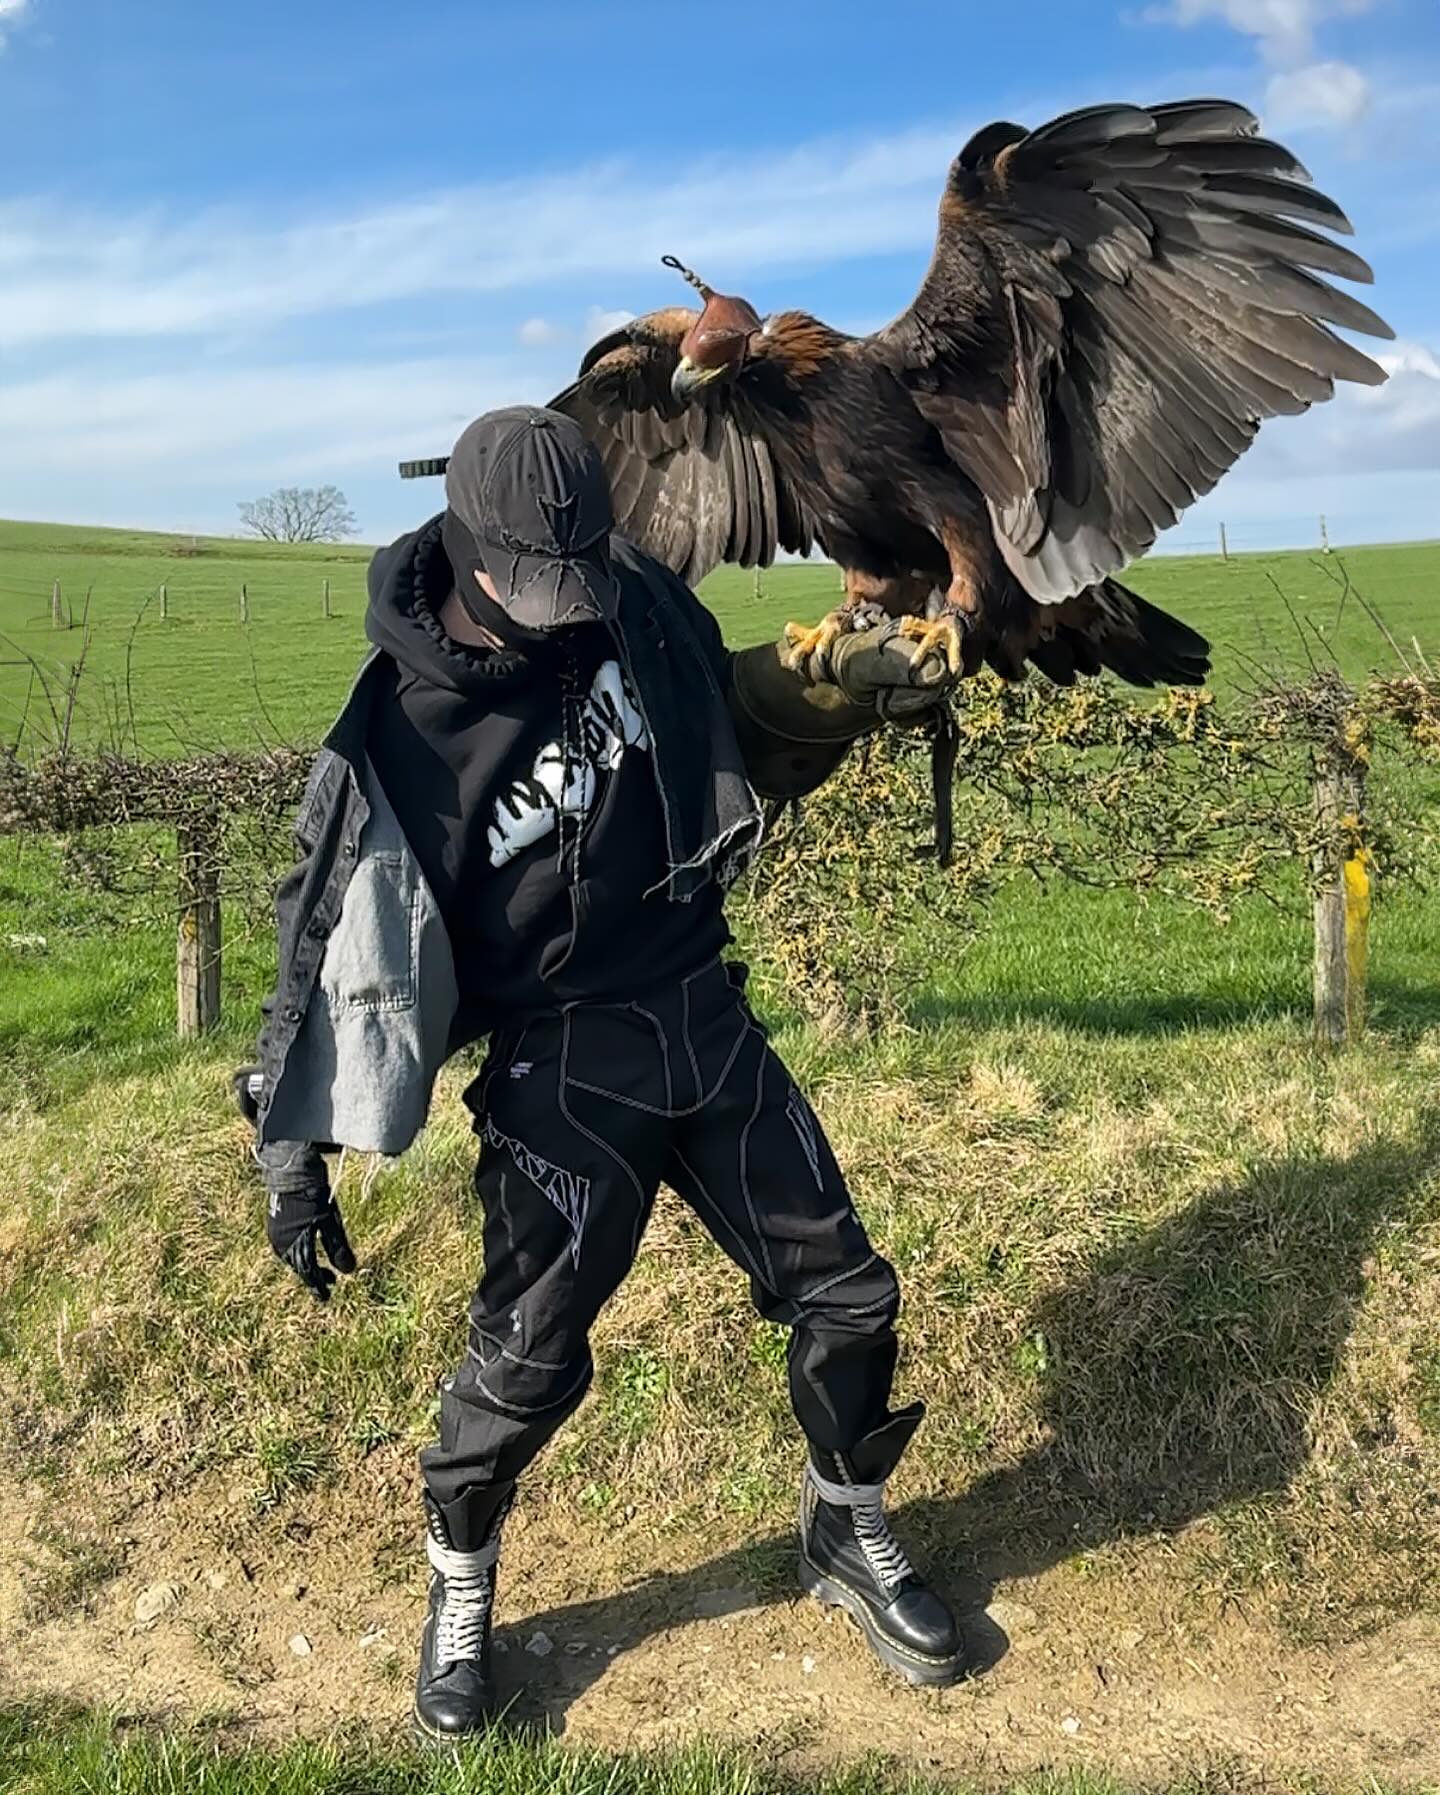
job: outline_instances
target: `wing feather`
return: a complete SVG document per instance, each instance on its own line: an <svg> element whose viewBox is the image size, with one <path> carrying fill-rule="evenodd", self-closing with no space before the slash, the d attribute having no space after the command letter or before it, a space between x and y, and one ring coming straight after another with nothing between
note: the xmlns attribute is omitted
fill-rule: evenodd
<svg viewBox="0 0 1440 1795"><path fill-rule="evenodd" d="M801 497L789 489L777 464L767 424L739 388L707 389L688 406L675 401L670 384L682 341L698 314L678 306L635 319L595 344L584 357L578 379L550 402L553 408L575 418L598 448L610 479L618 531L694 586L721 562L768 566L780 549L803 553L814 544L814 526Z"/></svg>
<svg viewBox="0 0 1440 1795"><path fill-rule="evenodd" d="M1377 384L1385 374L1336 329L1383 337L1394 334L1372 309L1324 277L1369 282L1368 264L1328 233L1351 234L1351 222L1287 149L1260 135L1253 114L1230 102L1205 99L1158 106L1096 105L1051 121L1028 135L1016 125L994 125L977 134L951 167L932 264L913 306L867 344L905 384L958 467L983 490L1005 561L1031 596L1049 605L1073 598L1144 550L1233 465L1267 417L1297 413L1333 395L1336 380ZM1054 647L1055 665L1083 667L1083 658Z"/></svg>

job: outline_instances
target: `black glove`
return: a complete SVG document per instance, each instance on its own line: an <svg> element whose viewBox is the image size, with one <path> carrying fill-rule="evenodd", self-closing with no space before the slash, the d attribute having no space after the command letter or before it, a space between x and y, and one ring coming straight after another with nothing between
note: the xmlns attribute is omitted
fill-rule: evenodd
<svg viewBox="0 0 1440 1795"><path fill-rule="evenodd" d="M871 710L888 722L913 723L941 702L955 683L942 651L935 649L919 654L917 640L901 634L901 620L892 619L877 627L837 637L824 651L813 656L805 671L813 682L834 684L851 704Z"/></svg>
<svg viewBox="0 0 1440 1795"><path fill-rule="evenodd" d="M356 1272L357 1263L346 1234L341 1213L331 1193L325 1163L317 1148L291 1143L274 1143L260 1151L269 1190L266 1232L274 1253L293 1270L320 1303L327 1302L338 1273L347 1275ZM268 1163L283 1154L290 1156L283 1167ZM317 1247L323 1247L331 1265L322 1263Z"/></svg>

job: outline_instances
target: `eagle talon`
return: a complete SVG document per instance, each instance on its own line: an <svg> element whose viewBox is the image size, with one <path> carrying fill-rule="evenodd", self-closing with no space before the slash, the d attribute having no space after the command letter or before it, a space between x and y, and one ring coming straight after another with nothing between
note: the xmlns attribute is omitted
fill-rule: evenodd
<svg viewBox="0 0 1440 1795"><path fill-rule="evenodd" d="M922 660L937 650L943 652L951 677L960 678L963 668L962 642L968 621L962 612L946 611L933 620L907 615L900 619L899 632L903 637L917 643L917 660Z"/></svg>
<svg viewBox="0 0 1440 1795"><path fill-rule="evenodd" d="M823 655L849 626L847 617L839 612L832 612L813 628L793 622L786 623L784 630L784 640L790 645L789 650L783 657L783 664L789 671L804 672L813 656Z"/></svg>

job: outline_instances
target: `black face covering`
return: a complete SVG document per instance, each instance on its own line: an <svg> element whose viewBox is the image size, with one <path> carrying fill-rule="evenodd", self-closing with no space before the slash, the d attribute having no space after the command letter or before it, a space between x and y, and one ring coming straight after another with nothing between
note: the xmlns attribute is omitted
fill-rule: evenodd
<svg viewBox="0 0 1440 1795"><path fill-rule="evenodd" d="M475 575L483 571L483 564L471 530L451 511L446 510L442 525L443 546L454 575L456 591L464 608L473 622L493 635L505 648L543 657L554 644L554 633L521 625L482 589Z"/></svg>
<svg viewBox="0 0 1440 1795"><path fill-rule="evenodd" d="M606 623L589 621L564 625L548 630L521 625L483 589L475 576L483 568L468 528L448 510L442 523L442 539L460 600L471 621L494 636L504 650L520 654L533 665L559 668L562 664L570 669L574 678L588 678L606 652L613 652L614 632Z"/></svg>

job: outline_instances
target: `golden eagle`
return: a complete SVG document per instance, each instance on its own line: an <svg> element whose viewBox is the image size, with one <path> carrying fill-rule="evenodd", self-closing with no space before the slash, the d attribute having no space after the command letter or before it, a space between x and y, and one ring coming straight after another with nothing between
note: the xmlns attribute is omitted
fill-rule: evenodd
<svg viewBox="0 0 1440 1795"><path fill-rule="evenodd" d="M1378 384L1384 372L1330 328L1392 336L1377 314L1320 276L1370 282L1369 266L1328 234L1353 228L1287 149L1259 135L1254 115L1229 101L1200 100L1155 106L1101 105L1067 114L1032 132L1001 122L977 132L952 164L940 203L937 248L916 299L897 320L867 337L849 336L798 310L761 318L745 300L719 294L667 257L701 294L703 311L678 306L635 319L590 348L577 380L551 403L578 420L605 457L620 531L694 584L720 562L754 565L819 544L844 570L845 603L815 630L788 627L797 661L878 607L945 651L957 672L989 664L1007 679L1023 677L1027 659L1061 685L1106 667L1133 684L1200 683L1208 669L1207 642L1112 579L1248 448L1262 420L1332 397L1336 378Z"/></svg>

